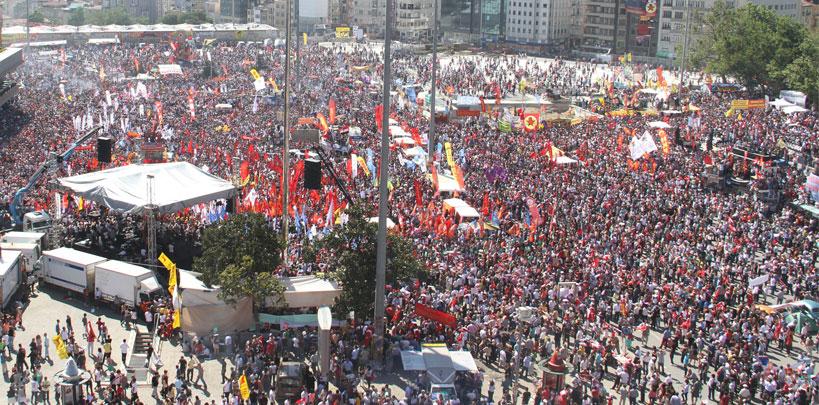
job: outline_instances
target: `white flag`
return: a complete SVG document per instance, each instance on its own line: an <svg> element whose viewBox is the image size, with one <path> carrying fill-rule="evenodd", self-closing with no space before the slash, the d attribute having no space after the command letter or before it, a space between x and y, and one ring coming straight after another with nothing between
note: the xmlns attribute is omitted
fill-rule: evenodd
<svg viewBox="0 0 819 405"><path fill-rule="evenodd" d="M650 133L647 131L645 131L640 140L644 153L648 153L659 150Z"/></svg>

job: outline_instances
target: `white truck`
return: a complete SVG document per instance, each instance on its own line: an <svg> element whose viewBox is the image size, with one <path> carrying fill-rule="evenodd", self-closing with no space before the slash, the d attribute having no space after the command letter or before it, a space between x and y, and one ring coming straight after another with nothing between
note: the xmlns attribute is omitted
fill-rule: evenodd
<svg viewBox="0 0 819 405"><path fill-rule="evenodd" d="M420 352L412 350L401 350L401 359L405 371L426 371L430 381L430 396L435 401L446 402L451 399L457 398L458 394L455 387L456 372L477 372L478 368L470 352L466 351L450 351L444 343L424 343Z"/></svg>
<svg viewBox="0 0 819 405"><path fill-rule="evenodd" d="M90 294L94 292L94 280L96 265L106 261L106 258L64 247L61 247L56 249L43 252L42 263L42 278L44 282L80 293L88 292Z"/></svg>
<svg viewBox="0 0 819 405"><path fill-rule="evenodd" d="M98 290L102 299L111 302L123 302L133 307L148 299L151 295L162 290L152 270L117 260L110 260L95 265L95 295Z"/></svg>
<svg viewBox="0 0 819 405"><path fill-rule="evenodd" d="M3 250L0 254L0 296L2 299L2 309L8 305L21 283L21 275L20 262L21 252L8 250L10 251Z"/></svg>
<svg viewBox="0 0 819 405"><path fill-rule="evenodd" d="M0 236L0 242L5 243L33 243L39 245L40 251L45 247L43 246L46 233L38 232L26 232L12 231Z"/></svg>

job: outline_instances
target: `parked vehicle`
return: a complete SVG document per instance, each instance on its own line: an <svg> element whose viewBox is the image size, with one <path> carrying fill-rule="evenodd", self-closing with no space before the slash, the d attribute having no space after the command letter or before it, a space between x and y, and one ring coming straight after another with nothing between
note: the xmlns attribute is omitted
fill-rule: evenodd
<svg viewBox="0 0 819 405"><path fill-rule="evenodd" d="M94 278L96 265L106 261L106 258L63 247L56 249L43 252L42 267L42 278L44 282L73 291L80 293L90 293L94 291Z"/></svg>
<svg viewBox="0 0 819 405"><path fill-rule="evenodd" d="M30 274L38 274L40 267L41 249L39 245L35 243L12 243L0 242L0 249L4 251L17 251L21 253L21 271Z"/></svg>
<svg viewBox="0 0 819 405"><path fill-rule="evenodd" d="M8 250L3 250L0 253L1 262L0 260L0 298L2 298L2 308L6 307L18 289L22 281L20 265L21 252Z"/></svg>
<svg viewBox="0 0 819 405"><path fill-rule="evenodd" d="M96 265L94 278L95 292L99 291L103 300L111 302L125 303L131 306L135 306L144 301L149 301L151 295L162 291L153 271L136 265L114 260L110 260Z"/></svg>
<svg viewBox="0 0 819 405"><path fill-rule="evenodd" d="M276 379L276 399L281 402L288 398L292 402L300 398L301 391L304 384L304 377L305 365L300 362L281 362L281 365L278 369Z"/></svg>

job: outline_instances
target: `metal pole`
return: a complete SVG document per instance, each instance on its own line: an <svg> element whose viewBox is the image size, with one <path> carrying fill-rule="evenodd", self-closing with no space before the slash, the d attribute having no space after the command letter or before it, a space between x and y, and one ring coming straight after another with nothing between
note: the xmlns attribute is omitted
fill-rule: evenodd
<svg viewBox="0 0 819 405"><path fill-rule="evenodd" d="M29 8L30 4L30 0L26 0L26 34L27 46L26 44L27 51L30 46L30 23L29 19L30 17Z"/></svg>
<svg viewBox="0 0 819 405"><path fill-rule="evenodd" d="M154 182L154 175L149 174L147 177L147 191L148 205L146 210L147 254L147 264L151 265L155 264L158 258L157 254L156 231L156 224L154 198L155 187Z"/></svg>
<svg viewBox="0 0 819 405"><path fill-rule="evenodd" d="M682 102L682 89L685 75L687 55L689 38L689 34L691 14L690 0L686 0L686 19L685 32L684 39L683 56L681 64L680 81L678 88L678 98L680 105Z"/></svg>
<svg viewBox="0 0 819 405"><path fill-rule="evenodd" d="M389 143L390 139L389 130L391 75L390 44L393 25L392 10L393 0L386 0L384 55L382 132L380 154L379 199L379 216L377 240L376 282L374 320L373 359L376 365L382 364L383 352L385 301L386 246L387 227L388 195L387 184L389 176Z"/></svg>
<svg viewBox="0 0 819 405"><path fill-rule="evenodd" d="M432 84L431 89L430 118L428 142L427 159L428 164L432 165L434 161L433 154L433 146L435 142L436 123L435 119L436 115L437 63L438 62L437 58L438 16L438 0L434 0L433 4L434 8L434 20L432 50L432 72L431 76Z"/></svg>
<svg viewBox="0 0 819 405"><path fill-rule="evenodd" d="M283 155L282 159L283 163L283 207L282 217L283 256L283 268L287 272L288 264L289 206L289 183L290 179L289 172L289 154L290 116L290 80L291 36L291 17L292 11L291 4L291 0L287 0L286 33L286 50L285 65L284 114Z"/></svg>

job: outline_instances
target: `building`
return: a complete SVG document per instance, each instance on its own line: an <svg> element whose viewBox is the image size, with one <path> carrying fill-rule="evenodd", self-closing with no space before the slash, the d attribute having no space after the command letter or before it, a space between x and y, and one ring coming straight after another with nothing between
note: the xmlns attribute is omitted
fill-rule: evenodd
<svg viewBox="0 0 819 405"><path fill-rule="evenodd" d="M404 42L416 43L419 42L431 42L433 33L435 13L437 12L434 0L395 0L396 12L395 39Z"/></svg>
<svg viewBox="0 0 819 405"><path fill-rule="evenodd" d="M16 48L10 48L0 51L0 108L15 97L19 91L18 84L8 77L18 67L23 64L23 53L22 49Z"/></svg>
<svg viewBox="0 0 819 405"><path fill-rule="evenodd" d="M431 41L432 37L435 8L435 0L394 0L395 10L392 10L395 24L392 39L404 42L426 42ZM352 0L352 14L348 24L361 28L371 38L384 38L384 31L386 14L386 0ZM438 9L440 10L440 1Z"/></svg>
<svg viewBox="0 0 819 405"><path fill-rule="evenodd" d="M819 32L819 0L805 0L802 4L802 20L807 29L812 32L815 33Z"/></svg>
<svg viewBox="0 0 819 405"><path fill-rule="evenodd" d="M795 20L800 21L802 12L802 0L736 0L736 6L741 7L748 4L755 4L761 6L766 7L778 15L792 18Z"/></svg>
<svg viewBox="0 0 819 405"><path fill-rule="evenodd" d="M440 17L439 24L442 34L442 40L455 43L470 43L493 42L505 39L506 29L506 10L509 0L440 0Z"/></svg>
<svg viewBox="0 0 819 405"><path fill-rule="evenodd" d="M219 6L217 17L213 20L219 23L246 23L248 19L248 0L218 0Z"/></svg>
<svg viewBox="0 0 819 405"><path fill-rule="evenodd" d="M616 19L616 9L623 7L619 0L581 0L578 15L580 21L575 31L580 34L576 42L580 51L592 53L600 53L607 54L613 52L615 45L615 30L618 29Z"/></svg>
<svg viewBox="0 0 819 405"><path fill-rule="evenodd" d="M544 45L564 45L571 34L572 1L568 0L510 0L507 7L506 22L506 41Z"/></svg>
<svg viewBox="0 0 819 405"><path fill-rule="evenodd" d="M294 10L298 4L299 13L297 22L295 14L291 14L292 32L306 33L310 35L317 33L323 33L327 27L338 23L334 23L333 11L339 11L338 7L331 7L332 3L337 3L337 1L325 0L292 0L291 4ZM268 0L251 6L248 18L251 22L270 25L282 31L286 30L287 0Z"/></svg>

